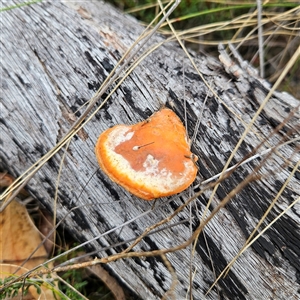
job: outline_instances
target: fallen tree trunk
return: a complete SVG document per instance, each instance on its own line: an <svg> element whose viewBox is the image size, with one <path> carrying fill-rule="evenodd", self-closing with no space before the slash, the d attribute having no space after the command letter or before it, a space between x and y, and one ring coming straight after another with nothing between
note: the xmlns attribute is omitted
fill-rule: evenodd
<svg viewBox="0 0 300 300"><path fill-rule="evenodd" d="M63 226L81 243L90 241L85 247L90 251L97 250L97 256L104 257L123 251L147 228L169 216L196 192L189 190L169 199L174 201L159 200L152 210L153 203L138 199L108 179L98 166L94 153L94 146L100 133L118 123L132 124L147 118L165 103L169 103L180 117L184 118L184 96L186 100L189 136L193 135L196 122L206 97L207 101L192 150L198 157L199 178L195 184L220 173L251 119L270 90L268 83L239 67L239 73L232 72L231 68L210 57L192 55L206 82L210 82L216 94L210 92L181 49L173 42L164 43L164 37L156 35L147 46L162 43L160 47L145 58L110 98L108 102L73 139L66 151L60 151L43 166L28 183L28 191L40 201L42 206L53 212L56 208L58 220L64 219ZM94 94L121 57L143 30L137 21L100 2L73 4L45 2L2 12L1 47L2 51L1 148L1 168L16 176L20 175L58 143L82 112L82 107ZM190 247L169 253L167 257L178 278L175 289L176 299L183 299L191 287L195 299L202 299L214 280L243 246L245 242L278 193L278 200L260 227L259 232L300 196L299 171L292 173L300 158L298 141L276 150L265 159L255 160L240 167L221 183L209 207L209 213L232 192L231 201L212 218L199 237L192 257ZM300 289L300 228L299 201L271 226L237 261L226 277L222 278L205 298L210 299L297 299ZM260 145L259 152L290 140L299 127L299 102L287 94L276 91L255 121L253 127L234 156L233 163L239 162ZM160 256L153 257L120 259L106 265L107 269L124 285L142 299L160 299L171 286L171 274ZM170 227L146 236L133 250L144 251L172 248L186 242L199 225L212 190L208 189L193 201L190 208L186 208L167 223ZM251 173L262 176L240 189L236 187ZM54 205L57 178L61 162L62 169L58 186L58 203ZM264 163L259 170L254 171L261 161ZM279 124L283 124L279 131L274 131ZM288 185L279 193L286 181ZM190 286L190 269L193 278Z"/></svg>

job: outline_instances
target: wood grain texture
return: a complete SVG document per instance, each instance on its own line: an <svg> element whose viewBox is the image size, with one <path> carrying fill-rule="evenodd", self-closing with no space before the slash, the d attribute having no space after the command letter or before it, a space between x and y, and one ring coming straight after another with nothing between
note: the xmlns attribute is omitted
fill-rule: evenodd
<svg viewBox="0 0 300 300"><path fill-rule="evenodd" d="M246 72L238 79L226 72L223 65L213 57L192 55L197 66L222 100L217 99L207 88L177 44L165 41L164 37L156 34L146 46L162 43L161 47L146 57L111 97L109 101L71 142L63 166L58 193L57 213L58 219L65 217L64 226L79 242L91 241L86 247L88 251L97 250L97 255L101 257L122 251L129 245L128 241L137 237L149 226L168 216L188 198L189 191L183 192L166 205L161 199L152 211L152 203L140 200L110 181L99 168L94 153L94 145L101 132L117 123L132 124L148 117L168 101L183 121L183 64L185 68L185 83L189 133L191 137L196 121L207 93L208 98L197 137L191 151L198 156L199 182L220 172L243 132L271 87L268 83ZM62 3L52 1L23 7L3 12L1 16L1 87L1 168L18 177L61 139L82 111L81 107L90 99L120 58L143 30L135 19L124 15L101 2L76 2ZM266 161L259 173L266 175L261 180L253 182L236 194L232 201L213 218L205 228L205 235L200 235L193 261L194 278L193 285L194 299L202 299L214 280L214 272L218 275L240 249L284 183L299 158L299 142L281 148ZM221 280L205 299L298 299L300 295L300 207L298 202L239 258L227 276ZM170 288L171 276L159 257L120 260L105 266L118 280L142 299L159 299ZM236 154L232 163L238 162L264 140L300 102L285 93L276 92L260 115ZM188 208L169 222L175 226L147 236L134 250L145 251L174 247L186 241L190 235ZM55 187L59 167L64 151L59 151L29 182L28 189L49 211L53 211ZM184 299L189 285L190 248L167 255L178 277L176 299ZM259 160L241 167L220 185L210 207L210 211L258 165ZM263 228L300 195L299 171L291 180L261 228ZM285 137L289 139L289 130L299 127L299 109L281 131L271 136L259 150L275 145ZM208 191L191 206L194 230L199 224L199 220L210 195ZM101 250L106 247L123 241L127 243L117 247ZM122 230L111 230L127 222ZM7 5L15 2L7 0Z"/></svg>

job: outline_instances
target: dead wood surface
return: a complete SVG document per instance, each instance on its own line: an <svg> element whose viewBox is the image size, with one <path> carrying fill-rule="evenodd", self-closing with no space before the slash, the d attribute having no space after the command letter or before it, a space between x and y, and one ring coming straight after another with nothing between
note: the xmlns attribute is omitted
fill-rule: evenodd
<svg viewBox="0 0 300 300"><path fill-rule="evenodd" d="M192 136L196 121L207 93L208 98L198 134L192 150L198 156L199 182L221 172L230 154L270 88L269 84L244 70L239 78L227 73L219 61L208 56L193 56L197 66L222 100L217 99L207 88L177 44L168 42L149 55L121 85L108 102L73 140L66 152L58 189L57 216L59 220L66 216L63 226L80 242L95 239L86 246L88 250L97 250L100 257L122 252L130 243L105 250L100 249L120 242L135 239L149 226L162 220L188 199L189 191L183 192L168 204L163 204L166 199L158 201L155 208L151 210L153 203L140 200L110 181L99 168L94 153L94 146L99 133L118 123L132 124L148 117L164 103L171 102L176 113L183 119L183 69L184 65L189 135ZM82 111L82 106L90 99L120 58L143 30L137 21L101 2L69 2L48 1L1 12L1 168L17 177L59 142ZM260 174L268 175L252 183L236 194L232 201L214 217L205 228L205 234L200 235L192 262L194 275L193 286L194 299L202 299L215 278L238 252L288 177L299 157L299 143L293 143L280 149L265 162ZM205 299L299 299L300 293L300 207L298 202L239 258L227 276L225 276ZM170 288L171 276L160 257L131 258L109 263L106 267L118 280L142 299L159 299ZM300 102L286 93L276 92L262 112L234 158L234 163L239 161L266 138L289 114ZM190 235L189 209L185 209L168 224L180 224L148 236L133 250L144 251L174 247L186 241ZM39 200L42 206L53 212L56 181L64 151L60 151L40 170L28 184L28 191ZM184 299L189 285L190 247L167 255L178 277L176 288L176 299ZM210 207L210 211L258 165L261 160L257 160L239 168L219 187ZM262 229L300 195L299 171L291 180L263 224ZM260 151L287 139L291 130L299 127L299 109L282 129L261 146ZM199 224L199 219L211 194L207 190L191 207L194 230ZM147 46L165 41L164 36L156 35ZM121 229L105 233L133 218L137 218ZM12 1L7 1L6 5L17 4ZM69 213L75 206L79 208Z"/></svg>

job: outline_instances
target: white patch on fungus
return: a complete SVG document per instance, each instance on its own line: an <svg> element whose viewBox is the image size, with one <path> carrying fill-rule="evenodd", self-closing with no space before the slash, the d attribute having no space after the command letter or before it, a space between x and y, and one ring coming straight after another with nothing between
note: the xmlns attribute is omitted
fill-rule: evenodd
<svg viewBox="0 0 300 300"><path fill-rule="evenodd" d="M146 160L144 161L143 166L145 169L145 174L148 175L157 175L159 172L158 166L159 164L159 160L155 159L152 155L148 154Z"/></svg>
<svg viewBox="0 0 300 300"><path fill-rule="evenodd" d="M128 127L125 126L123 127L120 126L117 130L111 132L108 141L108 148L113 149L124 142L129 140L133 137L134 133L135 132L129 131Z"/></svg>

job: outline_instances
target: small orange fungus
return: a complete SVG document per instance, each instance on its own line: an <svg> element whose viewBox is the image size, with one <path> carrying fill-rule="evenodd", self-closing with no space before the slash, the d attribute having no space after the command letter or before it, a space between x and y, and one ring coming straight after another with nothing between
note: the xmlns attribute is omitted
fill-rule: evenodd
<svg viewBox="0 0 300 300"><path fill-rule="evenodd" d="M117 125L103 132L99 137L95 148L95 152L100 166L107 175L115 182L122 186L133 194L143 199L148 200L165 196L169 196L180 192L186 189L195 179L197 172L197 168L195 164L196 157L192 154L187 140L185 128L176 114L170 109L164 108L154 114L146 120L133 125Z"/></svg>

